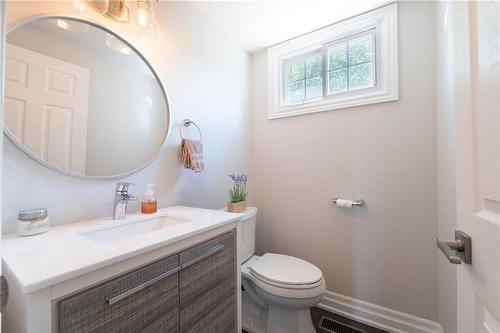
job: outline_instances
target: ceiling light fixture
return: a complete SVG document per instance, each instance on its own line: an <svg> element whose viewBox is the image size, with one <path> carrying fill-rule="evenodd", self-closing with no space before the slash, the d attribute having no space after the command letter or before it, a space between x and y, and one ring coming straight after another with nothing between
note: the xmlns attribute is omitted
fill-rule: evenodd
<svg viewBox="0 0 500 333"><path fill-rule="evenodd" d="M152 14L153 4L159 2L159 0L137 0L134 7L132 1L127 5L124 0L85 0L89 5L103 15L117 22L122 22L126 23L130 21L130 13L137 13L137 22L140 26L147 27L150 23Z"/></svg>
<svg viewBox="0 0 500 333"><path fill-rule="evenodd" d="M96 10L105 16L117 22L121 22L125 23L129 22L130 17L129 13L129 9L124 0L86 0L87 3Z"/></svg>

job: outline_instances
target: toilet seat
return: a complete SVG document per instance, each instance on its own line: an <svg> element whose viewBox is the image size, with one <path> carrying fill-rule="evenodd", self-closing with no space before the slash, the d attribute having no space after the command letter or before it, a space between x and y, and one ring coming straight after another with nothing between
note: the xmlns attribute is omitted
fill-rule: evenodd
<svg viewBox="0 0 500 333"><path fill-rule="evenodd" d="M301 285L287 284L282 284L271 281L268 280L256 274L251 271L251 275L252 274L254 278L259 280L263 283L280 288L289 289L301 289L299 290L306 289L311 289L321 285L322 281L321 279L316 282L312 284Z"/></svg>
<svg viewBox="0 0 500 333"><path fill-rule="evenodd" d="M261 257L250 265L250 272L257 278L272 285L285 288L298 289L303 289L314 288L321 282L322 274L321 270L314 265L304 260L294 257L282 254L266 253Z"/></svg>
<svg viewBox="0 0 500 333"><path fill-rule="evenodd" d="M242 265L242 274L253 281L259 288L272 295L288 298L299 299L313 298L323 294L326 289L326 284L320 270L315 266L301 259L285 255L268 253L261 257L253 256ZM303 267L303 271L296 271ZM298 273L292 276L293 272Z"/></svg>

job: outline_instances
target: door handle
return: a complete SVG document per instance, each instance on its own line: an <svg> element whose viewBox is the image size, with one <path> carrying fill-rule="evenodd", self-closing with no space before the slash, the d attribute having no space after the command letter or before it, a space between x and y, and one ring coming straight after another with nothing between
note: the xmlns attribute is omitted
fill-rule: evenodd
<svg viewBox="0 0 500 333"><path fill-rule="evenodd" d="M6 279L4 276L0 276L0 312L1 314L3 309L6 305L8 300L9 292L8 284Z"/></svg>
<svg viewBox="0 0 500 333"><path fill-rule="evenodd" d="M455 233L455 240L450 240L437 238L437 246L443 253L452 264L460 264L463 262L467 264L472 264L472 252L471 237L465 233L457 230Z"/></svg>

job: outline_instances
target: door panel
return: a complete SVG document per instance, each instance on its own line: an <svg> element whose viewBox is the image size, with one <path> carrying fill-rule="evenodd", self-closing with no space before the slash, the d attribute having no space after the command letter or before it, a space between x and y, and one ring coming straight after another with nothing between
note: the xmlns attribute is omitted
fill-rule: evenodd
<svg viewBox="0 0 500 333"><path fill-rule="evenodd" d="M5 123L13 135L33 153L42 159L65 170L81 174L85 174L86 162L87 128L89 83L90 73L88 69L13 45L7 44L9 56L6 60L8 72L6 74L6 99L5 104L6 114Z"/></svg>
<svg viewBox="0 0 500 333"><path fill-rule="evenodd" d="M49 105L46 105L45 110L45 124L44 139L45 141L43 147L46 150L43 152L44 160L65 170L69 170L71 166L71 132L73 113L73 109Z"/></svg>
<svg viewBox="0 0 500 333"><path fill-rule="evenodd" d="M25 87L27 86L28 64L27 62L17 59L6 57L6 62L7 66L5 74L5 80L11 81L13 83Z"/></svg>
<svg viewBox="0 0 500 333"><path fill-rule="evenodd" d="M463 332L499 332L500 324L500 155L500 2L453 2L452 8L454 36L455 98L455 106L457 125L457 203L457 228L469 234L472 238L472 265L462 265L457 269L458 292L457 297L458 331Z"/></svg>
<svg viewBox="0 0 500 333"><path fill-rule="evenodd" d="M47 72L48 78L46 88L46 92L56 93L60 93L71 96L74 96L75 92L75 76L71 74L62 72L49 68Z"/></svg>

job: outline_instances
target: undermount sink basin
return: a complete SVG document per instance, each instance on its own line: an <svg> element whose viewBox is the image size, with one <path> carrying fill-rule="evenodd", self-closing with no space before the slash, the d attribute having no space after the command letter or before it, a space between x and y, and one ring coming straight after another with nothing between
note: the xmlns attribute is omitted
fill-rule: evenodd
<svg viewBox="0 0 500 333"><path fill-rule="evenodd" d="M163 216L160 216L134 222L123 222L124 224L120 225L118 220L114 225L95 230L79 232L79 235L100 244L105 244L153 232L155 232L191 221L192 220L177 217Z"/></svg>

